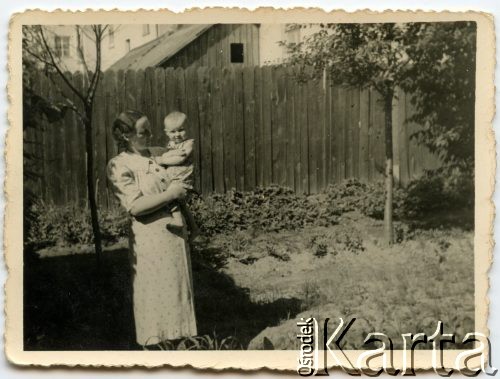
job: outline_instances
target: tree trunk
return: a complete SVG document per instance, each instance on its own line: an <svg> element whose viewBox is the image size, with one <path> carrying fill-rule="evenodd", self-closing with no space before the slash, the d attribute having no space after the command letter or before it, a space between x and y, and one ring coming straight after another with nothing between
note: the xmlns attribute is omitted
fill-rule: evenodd
<svg viewBox="0 0 500 379"><path fill-rule="evenodd" d="M85 106L85 119L84 123L85 131L86 153L86 168L88 200L91 214L91 221L94 240L94 244L96 256L100 260L102 253L102 246L97 209L95 184L94 165L94 147L92 131L92 107Z"/></svg>
<svg viewBox="0 0 500 379"><path fill-rule="evenodd" d="M386 95L384 99L385 123L385 151L386 155L385 170L385 193L384 224L384 234L385 240L388 245L392 245L394 241L393 222L393 149L392 126L392 107L393 93L392 93Z"/></svg>

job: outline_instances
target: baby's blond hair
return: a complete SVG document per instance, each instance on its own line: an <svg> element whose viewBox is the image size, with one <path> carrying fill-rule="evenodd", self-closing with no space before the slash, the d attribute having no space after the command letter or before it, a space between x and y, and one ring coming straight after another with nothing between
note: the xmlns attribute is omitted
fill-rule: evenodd
<svg viewBox="0 0 500 379"><path fill-rule="evenodd" d="M183 124L187 118L186 114L183 113L178 111L176 111L169 113L164 119L164 124L165 128L174 128L179 126Z"/></svg>

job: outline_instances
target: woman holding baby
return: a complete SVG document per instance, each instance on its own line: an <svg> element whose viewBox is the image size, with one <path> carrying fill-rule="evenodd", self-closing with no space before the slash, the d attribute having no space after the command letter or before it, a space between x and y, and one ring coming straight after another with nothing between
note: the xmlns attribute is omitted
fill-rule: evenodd
<svg viewBox="0 0 500 379"><path fill-rule="evenodd" d="M113 124L113 135L119 147L120 153L108 162L108 176L114 192L121 204L127 211L131 218L130 239L129 237L133 272L133 305L137 343L143 346L154 345L166 340L171 340L196 335L197 331L194 309L191 265L185 223L175 230L169 227L172 223L178 223L178 219L173 218L172 205L182 203L187 194L187 187L180 181L171 180L167 174L167 170L157 158L166 150L150 147L151 128L147 117L139 111L127 111L120 114Z"/></svg>

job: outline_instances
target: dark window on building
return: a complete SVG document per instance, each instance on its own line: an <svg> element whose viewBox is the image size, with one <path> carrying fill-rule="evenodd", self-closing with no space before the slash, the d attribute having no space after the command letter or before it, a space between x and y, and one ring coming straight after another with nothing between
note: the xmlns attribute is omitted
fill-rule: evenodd
<svg viewBox="0 0 500 379"><path fill-rule="evenodd" d="M131 50L131 43L130 39L126 39L125 42L126 50L127 52Z"/></svg>
<svg viewBox="0 0 500 379"><path fill-rule="evenodd" d="M231 43L230 46L231 59L231 63L243 63L244 61L244 48L243 43Z"/></svg>
<svg viewBox="0 0 500 379"><path fill-rule="evenodd" d="M61 58L64 57L69 57L70 53L69 49L70 37L68 36L55 36L55 55Z"/></svg>

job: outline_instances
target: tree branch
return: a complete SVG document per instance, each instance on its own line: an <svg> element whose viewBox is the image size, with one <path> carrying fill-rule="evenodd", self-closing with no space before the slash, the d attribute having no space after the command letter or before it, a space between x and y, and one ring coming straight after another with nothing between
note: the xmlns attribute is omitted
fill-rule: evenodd
<svg viewBox="0 0 500 379"><path fill-rule="evenodd" d="M27 47L23 49L25 51L41 62L45 64L49 65L53 67L53 63L49 61L48 61L44 58L37 54L33 52L28 48Z"/></svg>
<svg viewBox="0 0 500 379"><path fill-rule="evenodd" d="M82 101L83 102L85 102L85 98L73 85L62 71L55 61L55 59L49 46L44 35L42 26L41 28L40 26L39 32L45 49L49 56L52 65L60 76L61 76L63 80L68 86Z"/></svg>
<svg viewBox="0 0 500 379"><path fill-rule="evenodd" d="M81 39L80 26L78 25L76 26L77 40L77 50L79 54L82 64L87 75L89 75L89 71L88 66L85 59L84 53L82 48Z"/></svg>
<svg viewBox="0 0 500 379"><path fill-rule="evenodd" d="M98 83L100 78L101 70L101 45L103 33L105 29L101 29L101 25L94 25L92 26L96 39L96 63L94 72L90 83L86 101L91 102L93 101L97 88Z"/></svg>
<svg viewBox="0 0 500 379"><path fill-rule="evenodd" d="M83 121L85 117L75 105L71 100L67 99L66 100L67 105L68 103L68 108L70 109L77 114L78 117Z"/></svg>
<svg viewBox="0 0 500 379"><path fill-rule="evenodd" d="M52 77L53 76L49 76L49 80L53 83L55 88L57 88L60 95L64 98L65 98L65 106L66 106L73 111L74 111L82 120L84 116L70 99L64 93L54 81Z"/></svg>

